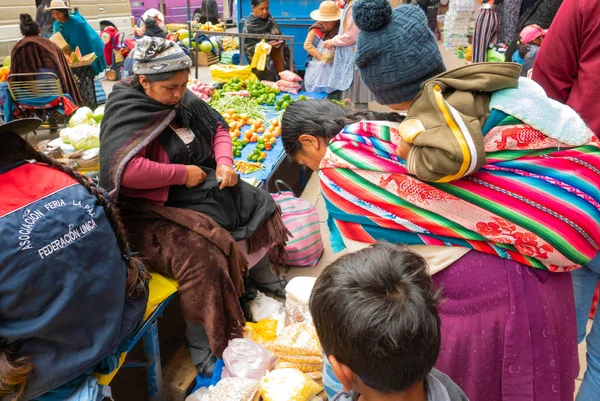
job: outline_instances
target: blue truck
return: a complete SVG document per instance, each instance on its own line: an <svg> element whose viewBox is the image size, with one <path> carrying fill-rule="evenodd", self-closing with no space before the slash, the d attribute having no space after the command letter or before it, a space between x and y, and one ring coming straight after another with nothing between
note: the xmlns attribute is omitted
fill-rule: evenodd
<svg viewBox="0 0 600 401"><path fill-rule="evenodd" d="M284 35L294 36L294 62L298 71L304 71L307 54L303 47L304 42L307 35L309 27L315 22L310 17L311 12L318 9L322 0L270 0L270 11L280 27ZM237 9L237 25L240 33L243 32L245 21L252 11L251 0L238 0Z"/></svg>

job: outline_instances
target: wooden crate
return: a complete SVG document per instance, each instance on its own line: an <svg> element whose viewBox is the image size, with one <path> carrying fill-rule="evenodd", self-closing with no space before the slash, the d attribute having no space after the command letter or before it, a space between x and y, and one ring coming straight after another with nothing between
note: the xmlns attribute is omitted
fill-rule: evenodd
<svg viewBox="0 0 600 401"><path fill-rule="evenodd" d="M182 345L176 352L163 368L163 379L164 401L184 401L193 384L195 383L195 379L198 374L198 370L194 365L191 359L186 345Z"/></svg>
<svg viewBox="0 0 600 401"><path fill-rule="evenodd" d="M197 58L197 65L200 66L210 66L218 63L220 58L216 56L212 53L207 53L199 51L199 52L192 51L191 54L192 57L196 56Z"/></svg>

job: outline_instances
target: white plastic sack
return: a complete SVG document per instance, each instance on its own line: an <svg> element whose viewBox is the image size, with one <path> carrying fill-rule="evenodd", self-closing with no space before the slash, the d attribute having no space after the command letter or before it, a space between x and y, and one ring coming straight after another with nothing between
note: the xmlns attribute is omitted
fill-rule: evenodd
<svg viewBox="0 0 600 401"><path fill-rule="evenodd" d="M286 326L291 324L303 322L312 323L312 319L309 308L309 302L311 293L317 279L313 277L295 277L290 281L286 287L286 297L285 320Z"/></svg>
<svg viewBox="0 0 600 401"><path fill-rule="evenodd" d="M278 320L277 334L279 334L285 325L285 309L282 303L274 299L267 296L259 291L257 297L250 303L250 310L254 321L259 321L265 319Z"/></svg>
<svg viewBox="0 0 600 401"><path fill-rule="evenodd" d="M260 381L265 375L277 362L277 358L267 349L251 340L243 338L232 339L223 353L223 359L225 366L222 375L223 378L228 377L234 377L252 379Z"/></svg>
<svg viewBox="0 0 600 401"><path fill-rule="evenodd" d="M205 387L201 387L196 391L192 394L187 397L186 397L185 401L210 401L210 394L209 389Z"/></svg>

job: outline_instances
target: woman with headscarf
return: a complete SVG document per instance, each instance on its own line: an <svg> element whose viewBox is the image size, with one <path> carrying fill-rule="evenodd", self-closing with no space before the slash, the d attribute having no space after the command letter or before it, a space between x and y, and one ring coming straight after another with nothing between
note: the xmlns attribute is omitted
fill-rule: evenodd
<svg viewBox="0 0 600 401"><path fill-rule="evenodd" d="M105 71L107 65L104 55L104 43L99 35L88 23L85 18L81 15L77 9L71 13L71 7L67 6L62 0L52 0L50 7L46 8L46 12L52 12L52 16L55 18L54 29L54 33L60 32L63 37L73 52L78 46L83 56L94 52L97 58L92 65L94 77Z"/></svg>
<svg viewBox="0 0 600 401"><path fill-rule="evenodd" d="M188 342L193 361L204 375L211 376L216 362L232 337L241 336L244 325L244 317L238 299L244 291L243 277L251 267L249 278L259 285L259 289L285 296L284 285L271 271L267 253L271 248L284 245L288 234L282 221L280 211L269 194L240 180L233 166L231 140L226 123L217 112L187 89L191 60L176 43L158 38L142 37L134 50L134 76L132 80L116 85L107 102L100 134L100 184L108 191L112 201L118 204L136 249L150 263L152 268L178 280L183 314L188 324Z"/></svg>
<svg viewBox="0 0 600 401"><path fill-rule="evenodd" d="M284 35L269 10L269 0L252 0L252 12L248 17L244 26L244 33L264 35ZM294 67L290 65L290 51L287 45L284 41L270 40L268 41L272 48L269 57L270 63L267 63L267 68L263 71L253 70L254 74L262 80L266 80L275 81L279 80L279 73L285 70L293 69ZM249 63L252 61L255 51L255 46L262 40L258 39L245 39L244 50Z"/></svg>
<svg viewBox="0 0 600 401"><path fill-rule="evenodd" d="M451 377L472 400L507 401L517 400L552 401L572 400L578 370L574 297L569 271L580 268L596 256L600 242L600 144L575 111L548 98L538 85L520 76L520 66L511 63L475 64L446 72L435 39L427 27L423 13L413 6L402 6L392 11L385 0L360 0L354 5L355 21L361 30L356 55L358 69L378 102L407 115L350 111L329 102L299 101L287 108L282 120L282 140L287 153L301 163L318 170L334 249L357 250L378 240L405 244L427 259L434 282L441 287L444 301L440 306L442 345L436 367ZM323 382L331 394L337 389L328 369Z"/></svg>
<svg viewBox="0 0 600 401"><path fill-rule="evenodd" d="M146 309L148 276L138 258L133 255L119 215L97 187L79 173L34 149L22 136L38 128L42 120L33 118L15 120L6 124L0 119L0 193L11 196L0 196L0 234L2 241L0 252L0 400L51 401L78 399L91 400L90 393L104 394L92 373L108 374L119 366L119 359L130 343L129 338L136 333Z"/></svg>
<svg viewBox="0 0 600 401"><path fill-rule="evenodd" d="M84 102L67 61L61 49L55 44L48 39L40 35L40 28L37 22L33 21L29 14L21 14L20 17L21 22L20 27L21 32L24 37L14 46L11 52L11 73L17 74L22 73L31 73L50 72L56 75L60 81L61 87L64 93L69 94L74 102L79 105L83 105Z"/></svg>

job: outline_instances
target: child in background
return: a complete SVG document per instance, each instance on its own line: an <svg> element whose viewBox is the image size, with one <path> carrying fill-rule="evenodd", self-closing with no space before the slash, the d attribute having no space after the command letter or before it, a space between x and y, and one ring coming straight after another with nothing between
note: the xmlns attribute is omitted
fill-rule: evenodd
<svg viewBox="0 0 600 401"><path fill-rule="evenodd" d="M520 33L520 42L517 46L517 51L513 54L512 61L516 62L522 65L522 69L521 76L527 76L528 71L533 67L535 58L544 39L547 31L535 24L533 24L525 27Z"/></svg>
<svg viewBox="0 0 600 401"><path fill-rule="evenodd" d="M308 54L306 65L305 82L305 89L310 92L320 92L331 93L335 89L327 87L333 70L333 51L324 48L323 43L327 40L331 39L337 35L342 14L334 1L323 1L318 9L311 13L311 18L317 22L311 26L304 44L304 48Z"/></svg>
<svg viewBox="0 0 600 401"><path fill-rule="evenodd" d="M420 256L404 248L385 243L377 243L370 247L344 256L326 268L317 280L310 299L310 309L317 332L331 369L343 385L344 391L333 397L333 401L376 401L380 400L443 401L468 401L466 395L449 377L433 368L440 350L440 321L437 310L439 292L434 288L425 260Z"/></svg>

